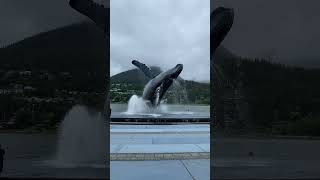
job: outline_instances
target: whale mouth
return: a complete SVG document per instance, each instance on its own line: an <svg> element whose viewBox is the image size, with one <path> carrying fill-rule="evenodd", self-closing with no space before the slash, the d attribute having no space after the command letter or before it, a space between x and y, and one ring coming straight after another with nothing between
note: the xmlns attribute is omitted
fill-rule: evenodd
<svg viewBox="0 0 320 180"><path fill-rule="evenodd" d="M183 65L181 64L177 64L174 68L174 70L175 72L171 74L170 79L172 79L172 80L177 78L179 76L183 69Z"/></svg>

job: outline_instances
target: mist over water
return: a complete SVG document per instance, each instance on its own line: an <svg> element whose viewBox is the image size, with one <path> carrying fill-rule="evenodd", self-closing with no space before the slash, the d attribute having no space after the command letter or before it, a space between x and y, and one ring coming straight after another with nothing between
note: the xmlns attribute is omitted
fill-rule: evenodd
<svg viewBox="0 0 320 180"><path fill-rule="evenodd" d="M180 102L182 100L185 105L189 106L189 102L188 93L187 93L185 80L181 79L182 80L178 80L174 79L173 82L173 88L175 92L180 92L175 94L175 95L180 97L179 94L182 93L182 98L179 98Z"/></svg>
<svg viewBox="0 0 320 180"><path fill-rule="evenodd" d="M172 90L176 104L184 103L182 105L186 107L185 111L181 112L181 111L177 112L171 111L173 110L168 109L168 105L166 105L163 101L163 99L160 103L158 107L152 107L147 104L151 103L147 101L143 99L143 98L136 95L131 96L131 97L128 102L128 107L126 112L123 112L123 114L128 115L147 115L151 116L156 117L160 116L164 114L193 114L190 110L188 96L184 80L181 79L177 80L174 79L173 82Z"/></svg>
<svg viewBox="0 0 320 180"><path fill-rule="evenodd" d="M146 113L151 111L151 110L148 106L146 101L142 99L143 98L136 95L134 95L132 96L131 97L128 102L128 109L126 113L129 114L142 113Z"/></svg>
<svg viewBox="0 0 320 180"><path fill-rule="evenodd" d="M105 165L107 156L107 135L107 131L104 120L101 113L94 110L91 110L84 106L76 105L67 113L64 119L59 128L59 137L56 156L54 161L58 165L86 165L90 166L95 165Z"/></svg>
<svg viewBox="0 0 320 180"><path fill-rule="evenodd" d="M131 115L135 114L146 115L156 116L160 116L161 113L165 113L167 112L167 108L165 104L161 104L157 107L151 107L148 105L148 101L144 100L143 98L136 95L134 95L129 99L128 104L128 108L126 112L124 112L124 114Z"/></svg>

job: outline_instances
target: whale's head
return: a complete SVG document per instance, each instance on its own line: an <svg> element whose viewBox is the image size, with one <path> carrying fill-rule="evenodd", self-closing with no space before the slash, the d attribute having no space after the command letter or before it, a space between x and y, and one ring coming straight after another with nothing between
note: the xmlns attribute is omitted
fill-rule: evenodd
<svg viewBox="0 0 320 180"><path fill-rule="evenodd" d="M183 69L183 65L182 64L178 64L173 68L171 69L167 72L169 77L168 78L172 80L177 78L179 76Z"/></svg>

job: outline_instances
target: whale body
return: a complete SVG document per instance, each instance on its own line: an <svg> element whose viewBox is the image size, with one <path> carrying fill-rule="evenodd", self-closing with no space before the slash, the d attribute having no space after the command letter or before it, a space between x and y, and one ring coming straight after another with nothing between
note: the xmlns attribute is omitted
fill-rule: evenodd
<svg viewBox="0 0 320 180"><path fill-rule="evenodd" d="M172 85L173 81L174 80L178 78L183 69L183 65L182 64L178 64L174 67L166 71L165 71L154 77L152 75L151 69L146 65L136 60L132 60L132 64L139 68L148 78L150 78L149 82L146 85L143 92L142 97L147 102L149 106L154 107L158 106L169 87Z"/></svg>

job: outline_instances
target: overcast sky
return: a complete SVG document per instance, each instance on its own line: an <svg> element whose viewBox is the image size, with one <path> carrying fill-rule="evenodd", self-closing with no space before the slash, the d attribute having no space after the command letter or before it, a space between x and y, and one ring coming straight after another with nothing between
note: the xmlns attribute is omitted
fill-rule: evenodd
<svg viewBox="0 0 320 180"><path fill-rule="evenodd" d="M198 78L203 79L209 77L208 54L209 40L208 36L209 26L208 0L125 0L112 0L111 19L112 47L111 74L132 68L130 60L134 58L151 65L160 65L164 70L178 63L185 63L185 69L181 75L188 79ZM320 53L319 49L320 35L320 0L215 0L211 2L211 7L223 6L235 8L235 20L234 25L223 43L229 50L238 55L252 57L264 57L273 56L280 62L296 61L301 64L312 61L320 66ZM76 22L83 21L89 20L68 6L68 0L0 0L0 46L49 30ZM101 2L107 2L107 0L95 0Z"/></svg>
<svg viewBox="0 0 320 180"><path fill-rule="evenodd" d="M2 45L17 41L27 37L32 36L40 32L48 31L49 30L76 22L88 20L70 7L67 0L0 0L0 45Z"/></svg>
<svg viewBox="0 0 320 180"><path fill-rule="evenodd" d="M111 21L110 28L111 67L110 71L111 75L134 68L130 60L136 59L150 66L154 65L159 66L164 70L171 68L180 63L184 64L184 69L181 74L184 79L200 81L208 81L210 77L210 53L209 49L210 23L210 0L115 0L111 0Z"/></svg>
<svg viewBox="0 0 320 180"><path fill-rule="evenodd" d="M0 0L0 46L17 41L32 36L36 34L74 23L82 21L89 21L88 18L71 8L68 4L69 0ZM110 0L93 0L97 3L107 5Z"/></svg>
<svg viewBox="0 0 320 180"><path fill-rule="evenodd" d="M224 46L237 55L248 57L268 57L273 56L277 62L294 62L298 64L310 63L307 61L311 61L320 66L320 13L319 9L320 5L320 0L216 0L210 5L213 7L222 6L234 8L235 14L234 24L230 32L223 43Z"/></svg>

